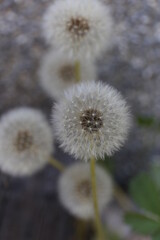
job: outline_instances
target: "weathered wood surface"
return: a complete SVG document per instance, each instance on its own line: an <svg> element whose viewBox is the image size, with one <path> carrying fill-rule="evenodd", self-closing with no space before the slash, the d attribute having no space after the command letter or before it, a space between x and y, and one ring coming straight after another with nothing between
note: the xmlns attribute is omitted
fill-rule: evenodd
<svg viewBox="0 0 160 240"><path fill-rule="evenodd" d="M29 179L19 179L14 180L5 176L1 175L0 200L0 239L7 240L47 240L54 240L71 239L73 231L72 221L70 216L66 213L60 205L57 196L56 187L56 180L54 175L58 177L52 169L47 169L39 174Z"/></svg>

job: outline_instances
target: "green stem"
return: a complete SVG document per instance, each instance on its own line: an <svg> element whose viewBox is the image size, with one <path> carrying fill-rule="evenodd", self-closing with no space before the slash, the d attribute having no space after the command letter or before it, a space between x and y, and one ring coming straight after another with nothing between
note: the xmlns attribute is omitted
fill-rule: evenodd
<svg viewBox="0 0 160 240"><path fill-rule="evenodd" d="M54 167L57 169L62 172L63 170L64 172L65 166L57 160L53 158L50 158L49 163Z"/></svg>
<svg viewBox="0 0 160 240"><path fill-rule="evenodd" d="M81 80L81 70L80 63L81 62L77 61L75 63L75 77L76 83L79 83Z"/></svg>
<svg viewBox="0 0 160 240"><path fill-rule="evenodd" d="M96 181L95 164L95 159L93 156L90 161L91 180L92 188L93 202L95 218L95 226L97 233L98 240L106 240L101 221L99 211L97 197L97 190Z"/></svg>

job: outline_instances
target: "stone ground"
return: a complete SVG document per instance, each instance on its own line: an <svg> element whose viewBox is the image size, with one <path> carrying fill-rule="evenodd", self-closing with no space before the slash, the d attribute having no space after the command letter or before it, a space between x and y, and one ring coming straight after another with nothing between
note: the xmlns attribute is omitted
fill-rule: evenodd
<svg viewBox="0 0 160 240"><path fill-rule="evenodd" d="M155 160L160 160L160 69L160 0L102 0L110 6L116 26L119 32L115 38L115 44L113 49L108 53L106 53L98 63L99 75L101 79L108 82L120 90L129 101L134 118L134 125L128 141L125 147L115 156L113 160L116 164L115 176L119 182L125 185L131 177L139 171L146 168L149 162ZM0 0L0 115L8 110L18 106L31 106L40 109L49 117L52 104L52 100L48 98L39 86L37 72L40 60L47 48L41 35L41 20L43 14L51 0ZM7 240L13 239L18 240L36 240L53 239L58 240L71 239L72 227L72 219L59 205L56 194L56 183L59 173L55 170L48 166L40 173L28 179L12 179L2 173L0 177L0 239ZM70 157L63 154L61 150L57 149L56 157L67 163L71 162Z"/></svg>

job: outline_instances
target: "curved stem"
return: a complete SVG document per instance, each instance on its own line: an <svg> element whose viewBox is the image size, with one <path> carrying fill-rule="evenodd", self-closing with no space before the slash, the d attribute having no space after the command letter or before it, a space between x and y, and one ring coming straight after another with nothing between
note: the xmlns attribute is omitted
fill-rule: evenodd
<svg viewBox="0 0 160 240"><path fill-rule="evenodd" d="M54 167L60 171L64 171L65 167L64 165L57 160L53 158L50 158L49 161L50 164Z"/></svg>
<svg viewBox="0 0 160 240"><path fill-rule="evenodd" d="M95 225L97 233L98 240L106 240L105 235L103 229L103 228L100 217L98 205L97 194L96 178L95 165L95 160L93 156L90 161L91 180L92 187L93 201L94 210L95 218Z"/></svg>
<svg viewBox="0 0 160 240"><path fill-rule="evenodd" d="M135 210L135 206L134 205L127 195L125 193L119 186L115 184L114 189L114 195L117 201L122 208L126 211L131 211Z"/></svg>
<svg viewBox="0 0 160 240"><path fill-rule="evenodd" d="M79 83L81 80L81 72L80 61L76 61L75 64L75 77L76 83Z"/></svg>

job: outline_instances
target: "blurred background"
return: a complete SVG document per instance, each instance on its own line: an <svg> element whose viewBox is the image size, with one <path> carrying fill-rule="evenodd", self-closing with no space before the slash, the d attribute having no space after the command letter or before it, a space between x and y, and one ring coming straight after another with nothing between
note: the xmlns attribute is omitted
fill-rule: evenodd
<svg viewBox="0 0 160 240"><path fill-rule="evenodd" d="M128 140L124 148L113 157L113 161L115 166L114 174L118 183L127 190L127 185L131 178L139 172L149 167L150 162L155 161L160 161L160 45L160 0L102 0L110 6L116 28L115 44L112 50L104 54L101 59L97 62L98 68L99 79L108 82L122 92L130 104L132 113L134 117L133 123L133 127ZM4 113L8 110L20 106L31 106L42 110L50 121L50 113L53 102L45 93L39 85L37 72L39 68L39 63L47 48L42 36L41 25L43 13L50 3L50 0L0 0L0 114ZM14 179L4 174L0 173L0 239L5 240L55 240L74 239L73 226L74 225L72 217L60 206L57 196L56 184L59 172L48 165L43 171L29 178L21 179ZM69 164L74 161L71 157L64 154L57 146L56 157L67 164Z"/></svg>

